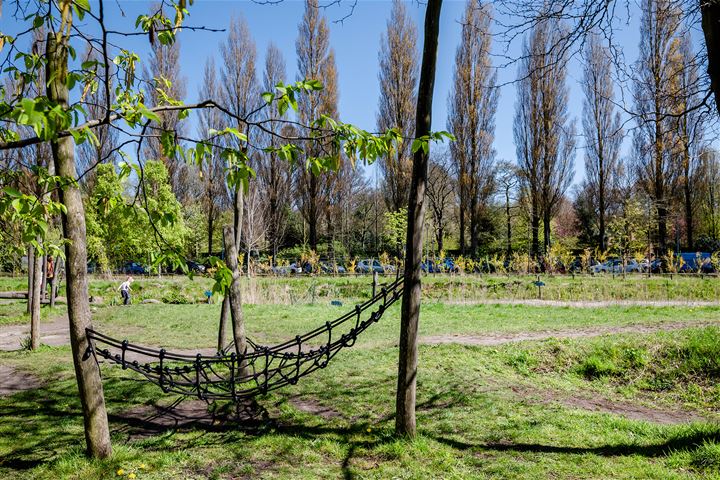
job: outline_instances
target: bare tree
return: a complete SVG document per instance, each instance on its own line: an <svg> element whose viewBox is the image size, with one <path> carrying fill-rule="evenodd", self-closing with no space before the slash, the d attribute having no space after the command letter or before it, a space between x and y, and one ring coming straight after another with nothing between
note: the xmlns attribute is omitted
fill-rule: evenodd
<svg viewBox="0 0 720 480"><path fill-rule="evenodd" d="M675 135L674 155L679 162L678 166L680 202L683 206L686 240L687 248L694 249L694 231L696 203L699 193L698 182L706 179L699 176L701 167L700 154L703 146L702 142L705 116L702 111L689 109L690 106L698 103L699 66L693 53L690 34L686 32L675 40L678 44L671 61L670 85L673 90L671 94L674 106L674 111L679 113L675 120Z"/></svg>
<svg viewBox="0 0 720 480"><path fill-rule="evenodd" d="M700 152L699 156L701 164L701 171L705 181L701 190L701 198L700 202L705 234L715 241L720 240L720 156L717 151L705 147Z"/></svg>
<svg viewBox="0 0 720 480"><path fill-rule="evenodd" d="M272 263L275 264L277 253L282 241L287 224L291 197L291 167L274 152L264 152L258 167L258 181L262 190L262 197L266 203L265 228L269 245L272 251ZM262 86L264 91L272 91L275 85L286 80L286 68L282 53L272 42L268 47L266 52ZM267 111L267 118L281 118L276 105L271 105ZM268 135L267 144L272 147L280 147L278 138L274 135ZM272 122L267 126L273 133L278 133L279 127L276 122ZM286 132L288 136L292 136L291 132Z"/></svg>
<svg viewBox="0 0 720 480"><path fill-rule="evenodd" d="M409 17L404 2L400 0L393 0L393 8L387 23L387 30L381 39L379 58L380 63L378 76L381 90L377 118L377 130L384 131L391 128L397 128L405 139L411 139L415 126L415 113L417 78L417 62L415 53L417 46L417 34L415 25ZM379 163L383 178L383 189L385 193L385 203L394 212L405 207L408 199L412 166L411 141L406 141Z"/></svg>
<svg viewBox="0 0 720 480"><path fill-rule="evenodd" d="M606 251L606 226L612 182L616 179L622 135L620 114L615 112L612 70L612 61L609 50L603 46L599 36L591 36L585 50L585 66L582 86L584 94L583 115L582 123L586 146L585 157L586 183L590 198L595 205L598 229L598 244L601 251Z"/></svg>
<svg viewBox="0 0 720 480"><path fill-rule="evenodd" d="M652 200L656 211L657 239L660 252L664 254L667 243L667 225L670 206L677 175L676 165L672 158L672 119L667 115L672 111L674 100L669 93L672 68L670 61L678 44L674 39L680 26L680 17L679 12L671 0L644 0L642 4L640 55L636 65L635 89L634 96L638 116L636 120L638 125L634 132L634 141L636 153L635 166L640 184Z"/></svg>
<svg viewBox="0 0 720 480"><path fill-rule="evenodd" d="M460 249L464 253L466 248L465 237L466 224L469 219L470 243L470 252L475 254L479 245L481 213L494 189L494 151L492 147L495 125L495 116L498 99L498 90L496 86L496 73L493 69L490 58L491 38L489 29L490 23L489 7L478 0L468 0L462 23L462 38L455 55L454 82L448 100L448 128L456 136L456 141L451 143L450 150L459 185L459 213Z"/></svg>
<svg viewBox="0 0 720 480"><path fill-rule="evenodd" d="M222 87L220 95L226 109L224 121L226 125L233 125L238 131L246 134L249 142L245 142L234 136L228 140L228 147L244 152L248 157L247 143L252 141L252 134L245 120L253 110L257 101L259 90L257 83L255 67L256 49L246 22L243 18L236 18L231 20L227 39L221 46L220 50L223 66L221 73ZM224 246L232 245L236 250L241 246L244 210L244 197L242 187L237 184L230 193L232 199L234 240L230 242L224 230ZM241 296L230 294L223 299L219 331L219 344L223 341L223 334L228 316L232 319L234 332L244 332L244 321L241 304L233 305L234 300L240 302ZM234 277L240 272L233 272ZM226 251L228 258L230 253Z"/></svg>
<svg viewBox="0 0 720 480"><path fill-rule="evenodd" d="M505 161L498 162L496 173L496 181L503 197L506 223L506 254L509 256L512 252L512 222L513 218L512 209L512 197L514 190L518 187L519 181L518 179L519 175L518 169L515 164Z"/></svg>
<svg viewBox="0 0 720 480"><path fill-rule="evenodd" d="M302 22L299 26L299 33L296 43L296 49L298 60L298 79L320 80L325 88L319 95L308 96L299 103L299 117L301 122L306 123L323 115L335 117L337 112L337 97L336 74L334 54L330 47L329 32L326 19L320 14L318 0L307 0ZM299 193L298 206L309 228L309 242L312 249L317 250L319 235L318 229L320 220L324 217L323 208L327 202L323 195L323 186L320 177L304 164L297 170L296 183ZM324 147L316 142L307 142L304 161L308 162L314 157L322 155Z"/></svg>
<svg viewBox="0 0 720 480"><path fill-rule="evenodd" d="M531 253L534 257L540 254L539 227L542 219L544 237L542 253L550 246L551 220L572 179L574 147L574 125L567 120L568 91L565 84L567 59L562 52L549 48L561 36L562 27L557 21L547 20L535 25L526 41L519 74L514 131L519 166L524 194L528 200L532 235Z"/></svg>
<svg viewBox="0 0 720 480"><path fill-rule="evenodd" d="M144 70L147 103L149 107L167 105L166 97L183 100L186 92L185 85L185 78L181 75L180 46L179 40L166 45L157 40L153 44L149 60ZM184 204L192 197L193 185L187 171L188 167L173 155L169 156L163 151L162 142L159 137L163 132L174 137L182 134L183 126L177 111L169 111L158 114L161 120L159 124L152 122L150 131L153 135L149 136L145 142L144 153L145 157L149 159L160 160L166 165L173 191L178 199ZM155 4L151 7L151 11L162 9L162 5Z"/></svg>
<svg viewBox="0 0 720 480"><path fill-rule="evenodd" d="M456 190L454 180L450 170L449 160L449 156L445 151L437 155L430 161L426 191L432 218L435 225L435 233L438 251L444 250L444 238L447 233L447 229L448 217L453 209Z"/></svg>
<svg viewBox="0 0 720 480"><path fill-rule="evenodd" d="M78 146L77 167L80 178L80 182L86 194L90 195L94 186L95 175L94 166L103 162L114 163L116 159L119 131L109 125L101 125L94 132L98 139L98 143L86 142ZM112 102L112 97L109 101L105 97L108 91L112 94L113 90L112 86L106 90L99 80L94 86L90 88L84 98L83 106L89 119L100 118L106 116L105 105ZM106 61L113 63L111 59L101 59L96 51L89 47L83 57L84 61L96 61L102 63Z"/></svg>
<svg viewBox="0 0 720 480"><path fill-rule="evenodd" d="M229 200L224 181L225 177L224 164L218 148L213 148L209 157L203 163L200 168L203 190L202 201L207 217L207 254L211 255L213 251L214 235L217 221L222 211L228 206ZM200 92L201 98L220 98L221 87L218 82L215 66L214 59L210 57L206 62L204 70L203 85ZM199 118L198 127L200 135L206 135L210 129L219 130L223 124L221 111L214 109L208 109L199 111Z"/></svg>

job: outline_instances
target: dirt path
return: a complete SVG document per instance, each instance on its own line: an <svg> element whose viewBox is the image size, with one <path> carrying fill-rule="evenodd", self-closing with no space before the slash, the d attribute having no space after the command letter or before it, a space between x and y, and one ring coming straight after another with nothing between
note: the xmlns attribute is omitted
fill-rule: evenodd
<svg viewBox="0 0 720 480"><path fill-rule="evenodd" d="M568 408L601 413L607 413L624 417L630 419L666 425L682 424L692 422L705 422L713 420L697 412L687 410L673 409L656 405L648 406L635 402L615 400L598 395L592 396L579 392L572 394L520 385L512 385L507 387L518 397L531 404L541 404L545 405L560 404Z"/></svg>
<svg viewBox="0 0 720 480"><path fill-rule="evenodd" d="M570 329L550 330L527 332L493 333L482 335L468 335L456 334L425 336L420 338L420 343L431 344L455 344L475 346L492 346L525 341L539 341L553 338L562 339L587 338L596 337L605 335L631 333L647 334L664 331L672 331L681 329L711 326L720 326L720 320L716 322L666 322L655 324L649 324L618 326L605 326Z"/></svg>
<svg viewBox="0 0 720 480"><path fill-rule="evenodd" d="M6 395L10 395L24 391L34 389L40 387L42 384L38 378L26 372L18 370L13 367L5 365L0 365L0 396Z"/></svg>
<svg viewBox="0 0 720 480"><path fill-rule="evenodd" d="M69 328L67 316L63 316L54 319L49 322L40 322L40 342L47 345L56 346L69 344ZM0 326L0 351L7 351L18 350L22 348L22 343L30 336L30 327L28 323L21 325L12 325Z"/></svg>
<svg viewBox="0 0 720 480"><path fill-rule="evenodd" d="M447 300L443 300L443 303L455 305L519 305L541 307L563 307L586 308L630 307L720 307L720 301L684 300L614 300L598 301L592 300L578 301L545 300L533 299L483 299L479 300L459 301Z"/></svg>

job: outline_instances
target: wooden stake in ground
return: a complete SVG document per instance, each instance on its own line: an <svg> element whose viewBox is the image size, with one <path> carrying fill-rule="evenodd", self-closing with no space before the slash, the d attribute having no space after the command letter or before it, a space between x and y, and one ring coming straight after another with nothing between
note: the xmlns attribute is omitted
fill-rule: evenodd
<svg viewBox="0 0 720 480"><path fill-rule="evenodd" d="M243 313L240 283L240 273L238 263L237 251L232 227L226 226L223 230L227 266L231 270L233 279L228 291L229 304L231 316L232 327L236 353L239 360L239 376L242 377L248 375L247 366L243 358L246 352L247 346Z"/></svg>
<svg viewBox="0 0 720 480"><path fill-rule="evenodd" d="M63 182L59 194L60 201L67 210L62 216L63 235L68 241L66 245L67 295L70 341L83 414L87 452L91 457L108 458L112 453L103 388L98 365L93 355L89 354L89 345L85 330L91 326L87 278L86 230L84 208L80 190L75 180L77 176L74 154L74 143L72 137L64 137L50 143L57 173L61 178L74 180ZM66 82L68 74L68 45L71 19L70 7L66 4L63 10L62 27L47 36L47 54L46 78L50 79L47 88L48 101L57 103L63 110L68 108L68 90Z"/></svg>
<svg viewBox="0 0 720 480"><path fill-rule="evenodd" d="M421 147L414 155L408 214L408 221L403 294L401 312L401 327L399 349L398 384L397 388L395 433L399 435L414 437L416 433L416 419L415 415L418 338L418 329L421 294L421 263L423 239L423 221L426 207L425 198L429 156ZM416 139L425 136L430 132L440 15L442 0L429 0L426 9L424 33L424 46L416 110Z"/></svg>

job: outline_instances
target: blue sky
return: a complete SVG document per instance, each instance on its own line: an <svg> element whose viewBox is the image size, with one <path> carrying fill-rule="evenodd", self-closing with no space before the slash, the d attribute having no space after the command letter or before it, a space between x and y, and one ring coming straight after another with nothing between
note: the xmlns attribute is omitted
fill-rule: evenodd
<svg viewBox="0 0 720 480"><path fill-rule="evenodd" d="M379 43L391 10L391 0L360 0L351 15L340 22L349 12L349 0L341 0L340 4L324 9L331 31L331 45L335 49L339 80L339 109L342 120L374 131L379 92L377 77ZM295 42L304 7L303 0L285 0L278 4L259 4L248 0L242 1L196 0L190 11L186 25L226 28L233 16L242 16L247 20L257 46L259 73L263 65L265 49L271 41L284 53L289 81L296 78ZM441 21L435 96L433 108L433 130L446 129L447 98L451 85L455 51L460 39L460 21L465 5L465 0L446 0L443 5ZM221 65L218 53L220 43L224 41L225 33L193 32L186 30L180 34L182 72L187 82L188 103L197 100L205 61L210 56L216 56L217 66ZM517 65L512 65L498 70L498 82L505 85L501 90L496 120L495 147L498 159L515 161L515 149L512 133L516 86L512 84L517 72ZM639 9L632 3L629 22L623 11L623 21L617 24L616 39L629 63L637 58L639 38ZM116 15L109 21L113 27L127 31L132 30L136 16L148 10L150 2L138 1L106 2L106 8ZM582 69L579 57L571 61L568 77L570 92L570 114L578 120L578 134L581 128L582 94L580 87ZM421 56L422 27L425 7L414 1L408 3L408 10L418 27L417 59ZM146 37L115 38L121 46L135 50L146 60L149 47ZM517 57L522 42L519 38L510 45L495 43L495 52ZM584 176L582 141L579 137L576 163L576 183ZM16 29L16 24L8 28L9 13L6 8L0 27L6 31ZM630 143L628 134L623 150L626 154ZM124 16L118 13L117 5L122 5Z"/></svg>

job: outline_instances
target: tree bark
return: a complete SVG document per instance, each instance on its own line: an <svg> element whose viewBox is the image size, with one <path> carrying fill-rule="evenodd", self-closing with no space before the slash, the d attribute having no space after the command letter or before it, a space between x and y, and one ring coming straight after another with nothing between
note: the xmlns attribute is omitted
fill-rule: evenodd
<svg viewBox="0 0 720 480"><path fill-rule="evenodd" d="M423 222L426 206L425 193L428 171L428 155L420 148L413 156L412 176L408 209L408 220L403 294L401 312L401 326L399 348L398 382L396 401L396 415L395 434L412 437L416 436L416 418L415 414L418 343L418 331L421 297L421 263L423 239ZM416 139L430 133L439 28L439 23L442 0L429 0L426 8L424 34L424 44L416 111Z"/></svg>
<svg viewBox="0 0 720 480"><path fill-rule="evenodd" d="M707 52L708 66L708 71L711 81L710 87L714 94L717 111L720 113L720 0L700 0L701 13L702 17L702 27L704 34Z"/></svg>
<svg viewBox="0 0 720 480"><path fill-rule="evenodd" d="M67 293L70 341L83 414L87 452L91 457L106 458L112 453L103 388L98 364L89 351L90 346L86 336L86 329L91 326L87 278L86 230L84 209L80 190L76 182L63 182L59 192L60 202L65 205L66 211L62 216L62 226L66 242ZM64 109L68 109L68 90L65 83L68 73L68 38L61 27L57 33L49 33L47 37L47 71L46 78L50 79L47 88L47 96L50 102L55 102ZM77 179L75 163L73 141L71 137L64 137L50 143L57 174L66 179ZM71 22L70 14L64 15L63 24Z"/></svg>
<svg viewBox="0 0 720 480"><path fill-rule="evenodd" d="M508 259L512 252L512 245L511 241L512 237L511 235L512 231L511 227L510 202L509 189L506 189L505 193L506 201L505 210L506 208L506 218L507 222L506 226L507 244L506 250Z"/></svg>
<svg viewBox="0 0 720 480"><path fill-rule="evenodd" d="M231 314L233 335L235 345L235 349L239 362L238 368L240 377L248 375L247 367L244 357L246 352L247 346L243 313L242 308L242 301L240 283L240 279L241 275L239 271L237 248L236 247L232 227L226 226L223 231L226 255L226 263L232 274L232 282L228 290L229 305Z"/></svg>
<svg viewBox="0 0 720 480"><path fill-rule="evenodd" d="M35 253L35 249L31 244L28 247L27 259L28 277L28 290L26 312L31 315L32 309L32 304L34 281Z"/></svg>
<svg viewBox="0 0 720 480"><path fill-rule="evenodd" d="M30 339L30 349L35 350L39 347L40 341L39 325L41 304L43 294L42 286L43 274L42 265L43 257L35 250L33 261L33 269L34 273L32 279L33 284L31 297L29 300L31 306ZM37 237L38 244L42 239Z"/></svg>

